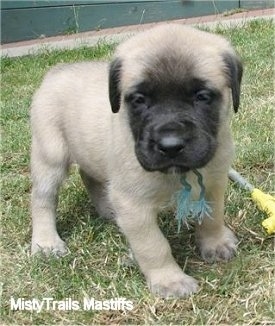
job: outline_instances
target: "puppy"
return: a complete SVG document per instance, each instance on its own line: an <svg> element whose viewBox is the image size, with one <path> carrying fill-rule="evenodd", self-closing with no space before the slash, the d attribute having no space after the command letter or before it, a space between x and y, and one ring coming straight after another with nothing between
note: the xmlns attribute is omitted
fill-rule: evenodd
<svg viewBox="0 0 275 326"><path fill-rule="evenodd" d="M100 215L114 218L128 240L136 260L152 292L163 297L180 297L195 292L198 286L196 280L184 273L172 256L170 246L157 225L157 215L161 207L168 202L174 194L182 188L180 179L183 174L196 189L193 169L199 169L206 189L206 199L212 204L212 216L196 226L196 240L203 259L210 262L231 259L236 249L236 237L224 224L224 195L227 182L227 175L234 153L230 129L231 103L236 112L239 105L242 64L228 42L220 36L175 24L166 24L136 35L118 47L110 66L104 62L88 62L60 65L52 69L46 76L41 86L34 97L31 109L32 139L31 167L32 171L32 218L33 224L32 253L39 251L61 255L67 251L56 230L56 207L58 190L68 171L70 164L77 163L84 183Z"/></svg>

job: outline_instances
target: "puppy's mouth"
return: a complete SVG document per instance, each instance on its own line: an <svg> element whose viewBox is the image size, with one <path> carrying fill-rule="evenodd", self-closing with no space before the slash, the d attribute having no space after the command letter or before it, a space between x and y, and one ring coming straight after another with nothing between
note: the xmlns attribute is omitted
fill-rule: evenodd
<svg viewBox="0 0 275 326"><path fill-rule="evenodd" d="M149 172L155 172L157 171L166 174L183 174L191 170L201 168L206 165L208 161L204 163L205 162L190 163L189 167L183 163L179 164L172 161L168 162L169 161L152 161L151 159L147 159L143 157L138 153L137 158L139 162L144 169Z"/></svg>
<svg viewBox="0 0 275 326"><path fill-rule="evenodd" d="M158 171L167 174L182 174L194 169L203 168L213 157L217 147L217 140L213 137L209 137L204 135L204 139L196 137L187 142L182 142L181 139L175 139L173 138L167 139L160 144L156 144L153 142L137 142L135 150L137 159L141 165L146 171L153 172Z"/></svg>
<svg viewBox="0 0 275 326"><path fill-rule="evenodd" d="M159 169L160 172L167 174L183 174L191 170L192 168L180 166L170 166L172 167L162 168L164 169Z"/></svg>

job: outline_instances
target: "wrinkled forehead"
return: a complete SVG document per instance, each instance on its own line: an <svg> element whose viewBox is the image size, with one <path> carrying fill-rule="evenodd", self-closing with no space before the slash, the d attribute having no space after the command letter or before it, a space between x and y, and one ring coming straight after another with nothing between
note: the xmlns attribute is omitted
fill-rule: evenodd
<svg viewBox="0 0 275 326"><path fill-rule="evenodd" d="M126 89L137 84L151 85L151 88L155 87L162 88L171 89L172 87L183 86L188 89L189 88L196 87L203 82L204 87L219 89L223 89L226 85L226 77L225 73L226 69L222 54L209 50L208 51L193 53L178 53L171 51L167 51L162 53L144 54L135 58L128 58L123 62L122 77L122 89Z"/></svg>

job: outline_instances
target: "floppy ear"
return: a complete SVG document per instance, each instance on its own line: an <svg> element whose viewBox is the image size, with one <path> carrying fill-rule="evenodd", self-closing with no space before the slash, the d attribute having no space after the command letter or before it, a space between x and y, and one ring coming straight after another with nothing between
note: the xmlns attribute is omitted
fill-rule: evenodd
<svg viewBox="0 0 275 326"><path fill-rule="evenodd" d="M119 111L121 102L121 101L120 80L122 63L120 59L115 59L111 62L109 70L109 99L113 113L117 113Z"/></svg>
<svg viewBox="0 0 275 326"><path fill-rule="evenodd" d="M224 53L223 55L223 59L226 65L226 73L228 76L229 83L229 87L231 88L233 104L234 111L237 112L238 110L239 105L240 101L240 89L243 71L243 67L241 62L239 58L235 55L230 53Z"/></svg>

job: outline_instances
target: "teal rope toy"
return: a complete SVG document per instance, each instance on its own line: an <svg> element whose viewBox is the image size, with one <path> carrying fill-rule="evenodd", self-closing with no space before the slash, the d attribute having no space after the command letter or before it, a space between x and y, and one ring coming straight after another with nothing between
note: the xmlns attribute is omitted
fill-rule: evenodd
<svg viewBox="0 0 275 326"><path fill-rule="evenodd" d="M212 211L210 204L210 202L206 201L205 196L205 187L203 183L203 178L201 174L196 170L192 170L195 175L197 176L197 180L200 187L200 193L198 201L192 201L191 194L192 190L192 186L188 183L186 179L186 175L183 175L180 180L183 187L177 195L177 205L176 218L178 222L178 231L179 233L182 223L188 225L188 221L194 220L201 224L204 217L213 218L211 217Z"/></svg>

